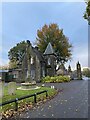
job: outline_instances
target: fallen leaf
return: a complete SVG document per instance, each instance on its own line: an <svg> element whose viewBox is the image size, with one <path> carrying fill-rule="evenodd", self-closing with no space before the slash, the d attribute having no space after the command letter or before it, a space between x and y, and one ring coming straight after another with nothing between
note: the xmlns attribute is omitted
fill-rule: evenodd
<svg viewBox="0 0 90 120"><path fill-rule="evenodd" d="M49 108L51 108L51 105L49 105Z"/></svg>

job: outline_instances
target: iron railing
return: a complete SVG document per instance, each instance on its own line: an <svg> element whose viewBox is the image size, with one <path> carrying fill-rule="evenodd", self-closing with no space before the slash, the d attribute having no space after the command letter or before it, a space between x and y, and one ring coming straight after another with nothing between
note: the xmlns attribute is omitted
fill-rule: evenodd
<svg viewBox="0 0 90 120"><path fill-rule="evenodd" d="M45 90L43 91L42 91L29 95L18 98L8 101L1 103L0 102L0 106L2 106L15 102L15 111L18 111L18 101L22 100L27 98L34 97L34 103L37 103L37 95L44 93L46 93L46 97L48 97L48 93L47 92L49 91Z"/></svg>

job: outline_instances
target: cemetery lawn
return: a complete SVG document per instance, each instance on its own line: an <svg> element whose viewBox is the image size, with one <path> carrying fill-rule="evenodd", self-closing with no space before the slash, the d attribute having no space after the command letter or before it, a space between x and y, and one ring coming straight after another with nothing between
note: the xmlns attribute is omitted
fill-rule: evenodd
<svg viewBox="0 0 90 120"><path fill-rule="evenodd" d="M5 86L4 93L4 95L2 99L0 99L0 103L11 100L17 98L21 98L19 97L25 96L36 93L37 92L43 91L44 90L48 90L48 96L54 96L57 92L57 90L53 89L52 89L49 87L41 87L40 89L34 90L16 90L15 95L8 95L8 88L9 87ZM28 103L33 104L34 100L34 97L30 97L32 98L28 98L18 101L18 105L19 107L23 105ZM3 111L1 112L6 112L4 111L11 109L15 109L15 103L12 103L5 105L2 107L0 107L0 112ZM46 93L41 93L43 94L37 95L37 103L39 100L46 99Z"/></svg>

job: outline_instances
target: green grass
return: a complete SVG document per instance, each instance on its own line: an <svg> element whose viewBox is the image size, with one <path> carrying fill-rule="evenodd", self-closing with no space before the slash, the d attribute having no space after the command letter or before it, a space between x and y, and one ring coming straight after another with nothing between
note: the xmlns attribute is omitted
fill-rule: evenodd
<svg viewBox="0 0 90 120"><path fill-rule="evenodd" d="M28 95L33 94L37 92L43 91L44 90L48 90L48 96L53 96L56 92L56 90L54 89L49 88L51 87L41 87L40 89L34 90L26 90L28 91L24 90L16 90L15 95L8 95L8 87L6 86L4 91L4 95L2 99L0 99L0 103L3 102L11 100L16 98L20 98L20 97ZM27 103L33 103L34 101L34 97L30 97L32 98L27 98L22 100L17 103L19 103L18 106L21 106ZM11 109L15 109L15 103L11 103L11 104L6 105L2 107L0 107L0 111L5 112L7 110ZM44 92L43 94L37 95L37 101L42 99L45 98L45 94L46 95Z"/></svg>

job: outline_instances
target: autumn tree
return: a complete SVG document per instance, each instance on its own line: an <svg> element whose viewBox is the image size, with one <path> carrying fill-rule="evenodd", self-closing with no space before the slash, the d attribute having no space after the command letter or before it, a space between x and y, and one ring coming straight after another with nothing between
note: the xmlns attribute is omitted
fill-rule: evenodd
<svg viewBox="0 0 90 120"><path fill-rule="evenodd" d="M16 68L19 62L22 57L24 52L25 52L26 48L27 42L23 41L21 42L17 44L15 44L17 45L10 49L10 51L8 53L9 60L10 60L9 64L10 68Z"/></svg>
<svg viewBox="0 0 90 120"><path fill-rule="evenodd" d="M36 41L37 39L36 43L39 49L42 53L44 52L49 42L51 43L57 56L57 59L58 63L64 63L68 61L71 57L72 53L71 55L71 50L72 46L69 42L69 39L64 35L63 30L64 29L59 29L59 26L57 24L53 24L47 25L45 24L42 28L37 30L37 34Z"/></svg>
<svg viewBox="0 0 90 120"><path fill-rule="evenodd" d="M88 20L89 26L90 24L90 0L86 0L86 10L84 14L84 18Z"/></svg>

